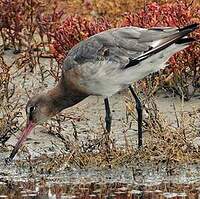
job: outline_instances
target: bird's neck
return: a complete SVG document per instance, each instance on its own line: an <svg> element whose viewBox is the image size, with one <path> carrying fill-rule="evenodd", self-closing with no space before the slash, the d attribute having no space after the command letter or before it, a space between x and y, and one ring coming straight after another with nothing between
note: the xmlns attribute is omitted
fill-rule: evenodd
<svg viewBox="0 0 200 199"><path fill-rule="evenodd" d="M88 95L76 89L72 86L68 84L65 83L64 80L61 79L57 86L50 90L49 90L47 94L49 98L50 98L52 103L53 109L55 112L55 114L61 111L78 103L87 97L88 97Z"/></svg>

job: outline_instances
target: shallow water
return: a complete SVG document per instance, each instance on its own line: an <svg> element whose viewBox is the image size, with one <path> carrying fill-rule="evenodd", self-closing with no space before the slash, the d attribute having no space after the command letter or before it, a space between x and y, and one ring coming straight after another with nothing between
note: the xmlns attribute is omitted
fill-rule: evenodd
<svg viewBox="0 0 200 199"><path fill-rule="evenodd" d="M79 198L83 199L96 198L117 198L121 199L128 198L149 198L155 199L158 198L174 198L178 199L189 198L191 199L199 197L199 187L196 185L184 185L161 183L160 185L154 186L149 187L122 183L118 182L113 182L112 184L104 183L85 183L76 185L72 184L58 184L54 182L50 183L46 183L44 179L42 179L37 184L30 180L26 182L19 182L15 184L5 186L3 193L0 198L51 198L49 199L58 198ZM10 192L10 195L5 193ZM176 189L180 191L176 191Z"/></svg>
<svg viewBox="0 0 200 199"><path fill-rule="evenodd" d="M200 189L200 165L184 165L178 168L176 172L178 174L168 175L165 166L160 165L159 170L151 166L149 167L135 169L128 167L124 167L109 169L97 169L92 168L84 169L72 168L58 171L51 174L39 174L34 172L34 168L31 173L28 167L20 167L14 163L7 165L4 164L3 159L1 159L0 170L1 168L0 179L0 198L51 198L49 199L58 198L126 198L153 198L180 198L198 198Z"/></svg>

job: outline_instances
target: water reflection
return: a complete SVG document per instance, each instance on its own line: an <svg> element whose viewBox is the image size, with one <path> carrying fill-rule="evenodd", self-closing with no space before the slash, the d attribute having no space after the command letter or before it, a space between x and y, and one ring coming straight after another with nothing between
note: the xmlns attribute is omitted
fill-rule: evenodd
<svg viewBox="0 0 200 199"><path fill-rule="evenodd" d="M38 181L28 180L25 182L14 182L8 181L0 185L0 198L4 198L15 199L24 198L55 199L73 198L76 199L89 199L112 198L123 199L128 198L132 199L141 198L146 198L150 199L161 198L163 199L168 198L180 198L178 199L188 198L193 199L198 198L199 194L200 187L200 183L187 184L167 183L162 183L155 185L149 186L134 184L136 183L129 184L118 182L108 183L104 182L98 183L99 182L87 183L83 184L63 183L55 182L56 180L55 178L53 183L46 179L42 178Z"/></svg>
<svg viewBox="0 0 200 199"><path fill-rule="evenodd" d="M0 162L0 198L17 199L31 199L29 198L45 199L110 199L114 198L119 199L162 199L169 198L184 199L182 198L197 199L199 197L200 189L200 170L198 165L194 166L187 165L180 169L177 176L168 176L165 169L161 169L158 171L152 168L144 168L139 172L135 172L133 177L133 170L127 167L114 169L84 169L86 170L76 169L62 170L56 173L48 174L43 173L43 174L38 173L32 169L32 173L27 167L19 167L16 165L5 166Z"/></svg>

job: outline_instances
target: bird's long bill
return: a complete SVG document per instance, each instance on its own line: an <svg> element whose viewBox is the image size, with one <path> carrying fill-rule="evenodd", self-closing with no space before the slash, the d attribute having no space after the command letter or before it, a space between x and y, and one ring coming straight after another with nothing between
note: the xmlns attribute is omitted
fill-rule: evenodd
<svg viewBox="0 0 200 199"><path fill-rule="evenodd" d="M9 157L9 160L12 160L15 156L19 149L22 145L24 141L25 141L27 137L30 133L33 128L34 128L35 124L33 122L29 121L28 123L27 121L27 124L20 137L14 148L11 153Z"/></svg>

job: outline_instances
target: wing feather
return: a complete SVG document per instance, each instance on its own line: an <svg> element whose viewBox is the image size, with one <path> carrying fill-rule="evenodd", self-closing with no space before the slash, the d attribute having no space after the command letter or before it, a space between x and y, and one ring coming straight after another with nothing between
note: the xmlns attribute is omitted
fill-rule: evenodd
<svg viewBox="0 0 200 199"><path fill-rule="evenodd" d="M130 27L116 28L105 31L97 34L79 43L72 48L69 52L65 60L63 66L64 70L68 70L79 65L89 62L96 63L94 62L104 61L120 63L120 68L124 68L132 66L140 61L138 58L144 59L149 56L154 52L161 50L168 45L170 45L180 38L184 37L186 35L190 32L192 32L197 25L189 26L181 29L175 28L166 27L164 28L162 27L146 29L135 27ZM119 66L117 63L116 66Z"/></svg>

